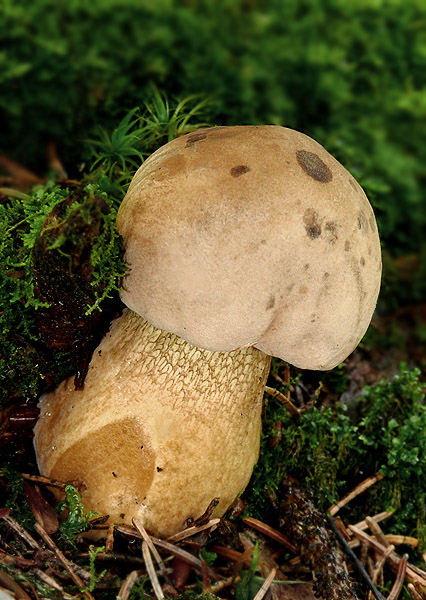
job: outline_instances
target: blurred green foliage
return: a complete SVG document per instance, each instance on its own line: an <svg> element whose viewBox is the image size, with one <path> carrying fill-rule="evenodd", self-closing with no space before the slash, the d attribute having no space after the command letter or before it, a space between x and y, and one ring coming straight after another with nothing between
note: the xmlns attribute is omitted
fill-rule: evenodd
<svg viewBox="0 0 426 600"><path fill-rule="evenodd" d="M29 3L19 0L1 1L0 36L3 41L0 62L2 152L38 169L44 161L46 141L53 138L59 144L60 152L70 170L86 158L88 151L82 141L93 136L97 126L111 129L132 107L144 105L152 82L165 91L169 97L186 97L195 93L211 100L208 120L216 125L273 123L293 127L313 136L349 168L366 190L376 209L385 250L394 255L420 251L426 222L424 195L426 148L426 4L421 0L307 0L115 0L39 0ZM426 291L419 277L416 299Z"/></svg>

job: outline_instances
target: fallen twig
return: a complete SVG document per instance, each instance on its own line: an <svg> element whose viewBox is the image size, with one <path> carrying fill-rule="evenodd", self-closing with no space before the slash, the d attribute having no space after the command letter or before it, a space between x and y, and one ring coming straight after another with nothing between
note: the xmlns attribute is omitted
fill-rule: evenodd
<svg viewBox="0 0 426 600"><path fill-rule="evenodd" d="M138 580L143 574L143 571L139 570L134 570L127 576L122 585L116 598L116 600L127 600L133 587Z"/></svg>
<svg viewBox="0 0 426 600"><path fill-rule="evenodd" d="M333 517L339 510L353 499L365 491L377 482L381 480L384 476L380 473L376 473L376 475L367 478L359 484L356 487L340 500L329 508L327 512Z"/></svg>
<svg viewBox="0 0 426 600"><path fill-rule="evenodd" d="M351 559L364 581L365 581L376 600L386 600L382 594L378 591L364 567L348 544L338 529L332 517L328 515L327 520L329 524L336 536L343 550Z"/></svg>
<svg viewBox="0 0 426 600"><path fill-rule="evenodd" d="M388 518L394 514L394 511L385 511L380 513L379 513L370 517L373 520L377 523L378 523ZM361 530L365 530L368 529L368 526L365 520L365 519L355 524L354 526Z"/></svg>
<svg viewBox="0 0 426 600"><path fill-rule="evenodd" d="M367 524L377 541L383 545L383 546L387 547L391 544L390 543L387 539L384 533L377 522L369 517L368 515L365 519L365 520Z"/></svg>
<svg viewBox="0 0 426 600"><path fill-rule="evenodd" d="M269 386L265 386L265 392L279 400L287 409L291 415L295 418L300 418L301 414L299 410L291 401L288 397L278 390Z"/></svg>
<svg viewBox="0 0 426 600"><path fill-rule="evenodd" d="M179 557L184 561L201 571L202 567L200 559L199 559L188 552L169 542L153 537L151 539L155 545L168 551L175 556ZM217 580L219 577L213 570L209 568L209 576L215 580Z"/></svg>
<svg viewBox="0 0 426 600"><path fill-rule="evenodd" d="M159 565L160 571L162 575L167 576L167 570L165 565L161 557L153 543L151 538L148 534L143 526L142 522L138 518L133 518L132 521L134 525L137 530L142 536L145 542L148 546L158 565Z"/></svg>
<svg viewBox="0 0 426 600"><path fill-rule="evenodd" d="M36 523L34 527L37 532L49 548L55 555L60 562L68 573L73 581L78 587L82 588L86 587L85 586L84 582L76 572L73 563L67 559L62 552L56 545L40 524ZM86 597L90 600L94 600L90 592L86 590L82 591ZM90 574L87 572L88 580L90 580Z"/></svg>
<svg viewBox="0 0 426 600"><path fill-rule="evenodd" d="M21 473L22 478L36 483L45 485L49 487L52 487L65 490L64 489L70 484L63 482L39 475L34 475L23 473Z"/></svg>
<svg viewBox="0 0 426 600"><path fill-rule="evenodd" d="M295 554L297 554L298 550L295 544L290 541L288 537L268 525L257 519L251 517L247 517L242 519L245 524L254 529L285 546L288 549Z"/></svg>
<svg viewBox="0 0 426 600"><path fill-rule="evenodd" d="M420 541L416 538L408 536L389 534L386 534L386 538L389 543L396 545L408 545L414 548L418 546L419 542Z"/></svg>
<svg viewBox="0 0 426 600"><path fill-rule="evenodd" d="M361 541L367 544L380 554L385 552L386 548L374 538L352 525L347 526L354 534ZM422 575L423 572L415 566L408 563L406 570L406 576L413 584L420 584L422 588L426 588L426 574ZM393 570L397 572L401 558L394 552L389 554L387 561Z"/></svg>
<svg viewBox="0 0 426 600"><path fill-rule="evenodd" d="M402 589L402 586L405 579L406 570L407 566L407 561L405 558L401 558L398 569L396 578L391 590L388 596L388 600L397 600L398 597Z"/></svg>
<svg viewBox="0 0 426 600"><path fill-rule="evenodd" d="M158 600L164 600L164 595L155 570L150 551L150 548L147 541L143 541L142 546L142 551L147 571L149 577L155 594Z"/></svg>
<svg viewBox="0 0 426 600"><path fill-rule="evenodd" d="M373 584L377 584L379 576L383 572L383 568L389 555L395 550L395 546L391 545L386 548L384 553L380 556L373 569L372 575L371 579L372 579ZM372 600L373 596L371 589L368 594L368 600Z"/></svg>
<svg viewBox="0 0 426 600"><path fill-rule="evenodd" d="M40 547L36 540L12 517L8 514L1 517L29 546L34 549L39 549Z"/></svg>
<svg viewBox="0 0 426 600"><path fill-rule="evenodd" d="M423 598L422 595L419 594L415 587L412 583L408 583L407 588L408 591L413 599L414 600L424 600L424 596Z"/></svg>
<svg viewBox="0 0 426 600"><path fill-rule="evenodd" d="M274 579L276 574L276 570L274 567L270 572L268 576L255 596L253 600L262 600L268 591L273 582Z"/></svg>
<svg viewBox="0 0 426 600"><path fill-rule="evenodd" d="M215 518L217 519L212 519L203 525L199 526L192 526L167 538L171 542L177 542L192 536L205 530L213 527L220 523L220 518Z"/></svg>
<svg viewBox="0 0 426 600"><path fill-rule="evenodd" d="M21 184L29 185L33 185L42 182L43 180L35 174L15 161L4 155L0 155L0 167L11 175L13 179Z"/></svg>

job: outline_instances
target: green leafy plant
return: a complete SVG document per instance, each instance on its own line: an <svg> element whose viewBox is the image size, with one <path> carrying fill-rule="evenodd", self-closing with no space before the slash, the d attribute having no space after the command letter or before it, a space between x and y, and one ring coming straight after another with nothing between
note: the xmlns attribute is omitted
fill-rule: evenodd
<svg viewBox="0 0 426 600"><path fill-rule="evenodd" d="M90 169L95 175L100 189L111 194L116 200L116 208L119 205L134 173L143 161L143 158L149 155L162 145L181 135L196 129L205 124L195 122L205 108L207 104L206 100L196 102L196 97L190 97L171 105L167 97L154 86L151 91L149 101L145 103L144 109L134 108L128 112L118 125L109 133L103 128L98 128L97 134L98 138L87 140L92 152Z"/></svg>
<svg viewBox="0 0 426 600"><path fill-rule="evenodd" d="M240 578L235 587L235 596L236 600L252 600L259 590L264 580L256 575L258 571L258 565L260 557L260 552L258 543L256 543L253 549L252 561L249 569L242 569L240 572Z"/></svg>
<svg viewBox="0 0 426 600"><path fill-rule="evenodd" d="M57 511L59 515L66 513L66 519L60 522L59 531L63 540L70 545L75 546L75 541L76 537L87 529L90 519L98 514L93 511L86 512L84 505L81 502L81 496L78 492L75 487L68 484L65 488L65 498L57 506ZM92 553L93 564L96 557L96 553Z"/></svg>
<svg viewBox="0 0 426 600"><path fill-rule="evenodd" d="M94 160L91 165L91 171L100 166L104 174L112 178L117 170L121 171L122 175L132 166L135 170L143 160L142 155L139 149L143 129L139 126L141 119L137 114L140 110L136 108L129 111L110 135L107 132L103 127L98 129L98 139L89 140L94 156ZM137 162L135 158L139 159Z"/></svg>
<svg viewBox="0 0 426 600"><path fill-rule="evenodd" d="M89 592L93 592L95 588L97 583L104 577L107 572L106 568L98 574L96 573L96 569L95 565L96 557L101 553L105 551L105 546L100 546L96 547L92 545L90 545L88 550L89 556L90 580L87 589Z"/></svg>

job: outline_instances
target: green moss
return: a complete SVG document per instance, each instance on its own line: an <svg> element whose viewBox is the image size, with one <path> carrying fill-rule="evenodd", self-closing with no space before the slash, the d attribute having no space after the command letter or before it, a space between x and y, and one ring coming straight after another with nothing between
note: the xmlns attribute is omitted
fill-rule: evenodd
<svg viewBox="0 0 426 600"><path fill-rule="evenodd" d="M0 481L2 489L2 505L11 510L11 516L16 520L28 531L32 532L34 529L35 520L24 495L23 484L23 477L18 473L14 467L9 464L2 465L2 466L2 477Z"/></svg>
<svg viewBox="0 0 426 600"><path fill-rule="evenodd" d="M353 517L393 509L396 513L389 525L394 532L417 535L422 548L426 548L426 436L426 408L424 386L419 370L401 365L399 373L391 382L384 381L365 389L354 410L349 412L344 405L338 404L332 408L317 407L304 411L298 421L293 420L282 405L273 399L269 399L266 408L260 456L249 487L246 493L250 511L264 520L271 518L274 498L285 475L292 475L306 488L312 491L317 506L325 510L362 480L380 471L385 477L355 503L347 508L348 516ZM281 439L277 444L277 423L280 423Z"/></svg>
<svg viewBox="0 0 426 600"><path fill-rule="evenodd" d="M66 513L66 518L60 522L59 531L62 538L67 544L74 546L76 537L87 529L90 519L97 514L93 511L87 511L81 501L81 496L78 492L75 487L68 484L65 488L65 499L57 505L57 513L62 514L64 510ZM96 553L94 555L90 554L91 564L93 559L93 566Z"/></svg>
<svg viewBox="0 0 426 600"><path fill-rule="evenodd" d="M98 320L87 318L118 290L121 278L125 271L125 265L121 258L121 241L115 227L115 210L109 207L105 192L95 196L95 185L72 188L49 184L37 186L29 197L8 197L0 207L0 261L4 266L0 278L0 303L3 308L0 315L0 376L4 382L0 394L0 400L18 396L32 397L64 375L77 371L83 349L87 347Z"/></svg>

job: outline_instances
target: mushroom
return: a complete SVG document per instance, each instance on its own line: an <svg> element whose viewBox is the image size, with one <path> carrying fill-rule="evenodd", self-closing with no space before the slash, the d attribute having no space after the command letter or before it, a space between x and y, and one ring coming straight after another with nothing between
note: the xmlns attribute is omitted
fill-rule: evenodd
<svg viewBox="0 0 426 600"><path fill-rule="evenodd" d="M248 482L259 451L261 399L272 355L306 369L330 369L339 363L356 347L368 326L376 304L381 276L380 244L374 215L366 196L352 176L315 141L298 132L276 126L206 128L171 141L152 155L137 172L118 212L117 226L124 239L129 269L121 296L127 307L93 355L83 391L75 391L70 379L40 400L41 414L35 430L35 447L41 472L50 477L81 482L83 502L90 509L109 514L112 522L130 522L136 516L156 535L170 535L203 513L215 498L218 503L212 515L220 517Z"/></svg>

